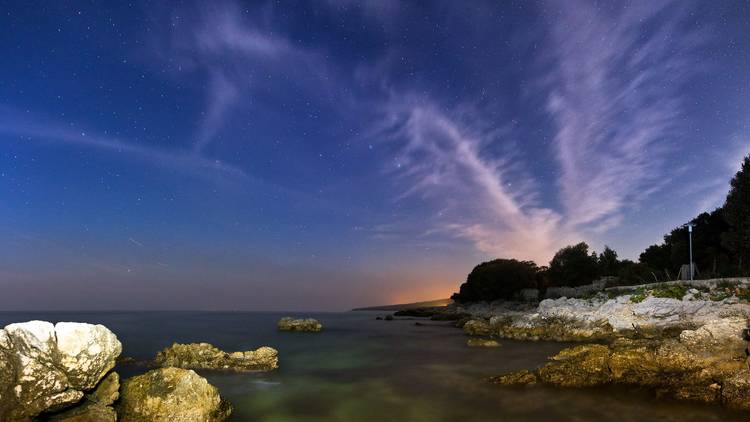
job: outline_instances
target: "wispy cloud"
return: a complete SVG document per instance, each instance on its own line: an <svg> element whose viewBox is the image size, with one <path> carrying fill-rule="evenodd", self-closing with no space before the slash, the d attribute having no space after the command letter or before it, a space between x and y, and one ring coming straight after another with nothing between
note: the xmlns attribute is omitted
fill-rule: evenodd
<svg viewBox="0 0 750 422"><path fill-rule="evenodd" d="M268 90L268 82L278 78L288 81L290 87L304 85L319 90L326 89L328 76L326 62L317 51L295 45L269 22L271 16L259 9L245 9L235 2L221 1L208 4L199 4L195 10L169 10L155 19L173 22L165 31L157 32L152 43L153 53L162 62L170 65L180 79L187 73L196 75L204 80L205 106L193 142L193 151L202 152L220 135L223 128L231 125L229 121L233 113L251 103L258 90Z"/></svg>
<svg viewBox="0 0 750 422"><path fill-rule="evenodd" d="M153 20L161 23L160 30L154 31L148 57L171 69L176 79L183 83L188 75L197 75L204 80L205 106L198 119L198 124L193 134L183 141L179 148L167 148L110 136L85 129L85 122L67 123L48 118L40 112L31 113L19 111L10 105L0 104L0 132L23 136L31 140L47 140L110 151L141 159L162 167L171 167L209 176L216 171L224 175L247 178L247 173L238 166L213 158L221 155L207 149L225 127L230 126L229 118L233 113L252 102L257 77L280 76L299 83L303 80L314 79L317 83L308 85L319 90L326 89L327 69L320 55L312 50L295 47L286 37L276 34L262 11L241 9L236 2L227 1L208 4L197 4L195 8L151 10Z"/></svg>
<svg viewBox="0 0 750 422"><path fill-rule="evenodd" d="M127 141L89 131L79 125L72 126L50 118L28 112L23 112L9 106L0 104L0 133L18 136L27 141L36 142L53 142L102 150L115 154L121 154L151 163L157 166L174 168L201 176L209 176L217 173L239 179L246 178L246 173L241 169L235 166L216 159L211 159L188 150L170 149Z"/></svg>
<svg viewBox="0 0 750 422"><path fill-rule="evenodd" d="M390 103L384 133L404 142L398 158L407 195L422 195L436 201L441 209L450 210L435 223L444 230L472 241L477 248L491 256L517 257L545 263L557 248L574 241L594 240L624 222L628 212L670 182L665 176L666 158L676 143L683 112L685 84L701 70L692 54L707 43L701 34L684 27L687 9L668 1L601 7L592 2L556 2L542 21L548 26L547 51L555 52L540 58L536 96L546 104L545 112L554 122L552 153L561 169L559 198L560 210L538 205L540 192L533 176L524 171L531 158L510 147L514 134L512 126L481 118L481 111L465 116L424 97L417 101L400 98L395 107Z"/></svg>
<svg viewBox="0 0 750 422"><path fill-rule="evenodd" d="M559 3L558 13L546 17L551 26L549 50L555 52L551 58L552 66L544 76L547 94L547 109L557 127L555 138L556 153L562 172L560 183L566 218L572 225L594 225L620 219L629 206L636 204L662 186L666 152L673 148L681 121L684 98L681 88L699 71L692 53L705 43L697 33L683 29L686 8L674 8L672 2L661 1L605 7L590 2Z"/></svg>
<svg viewBox="0 0 750 422"><path fill-rule="evenodd" d="M508 142L509 131L503 129L481 130L490 125L477 125L477 115L473 116L471 124L441 112L436 104L424 99L415 99L404 101L403 97L388 107L388 122L381 134L388 134L388 138L403 142L398 154L396 173L410 187L405 195L417 195L440 202L443 211L434 218L442 230L472 241L479 250L490 255L502 255L544 262L559 243L574 237L562 224L562 216L552 210L536 206L532 180L515 164L516 152L509 150L498 158L482 152L485 148Z"/></svg>

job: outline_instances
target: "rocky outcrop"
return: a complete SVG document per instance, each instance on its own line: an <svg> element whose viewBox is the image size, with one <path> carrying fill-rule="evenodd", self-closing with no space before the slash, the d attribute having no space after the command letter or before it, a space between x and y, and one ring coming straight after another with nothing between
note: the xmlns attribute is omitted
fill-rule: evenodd
<svg viewBox="0 0 750 422"><path fill-rule="evenodd" d="M321 323L315 319L311 318L300 319L296 319L289 317L285 317L280 319L277 326L279 330L286 331L296 331L317 332L321 331L323 327Z"/></svg>
<svg viewBox="0 0 750 422"><path fill-rule="evenodd" d="M685 285L678 282L620 288L596 293L587 298L561 298L543 300L535 307L509 303L480 303L461 306L456 311L470 313L473 319L464 324L466 334L512 339L596 342L565 349L549 359L548 363L534 371L526 370L494 377L491 382L506 385L525 385L541 383L565 387L587 387L608 384L623 384L644 386L677 398L720 403L736 408L750 410L750 363L747 331L750 312L748 285L743 281L712 280Z"/></svg>
<svg viewBox="0 0 750 422"><path fill-rule="evenodd" d="M642 338L659 338L676 336L687 329L695 330L707 324L719 321L746 321L750 316L750 305L731 297L719 301L698 299L688 292L682 299L647 296L635 299L629 294L612 298L602 295L589 299L563 298L542 300L537 307L523 311L498 305L476 304L462 309L474 315L474 319L464 324L464 331L471 335L488 335L504 338L528 340L581 341L601 341L619 337ZM727 327L736 330L738 326Z"/></svg>
<svg viewBox="0 0 750 422"><path fill-rule="evenodd" d="M481 338L474 338L476 337L467 339L467 346L472 347L499 347L502 345L495 340L491 339Z"/></svg>
<svg viewBox="0 0 750 422"><path fill-rule="evenodd" d="M246 351L227 353L207 343L175 344L162 350L156 355L155 362L160 367L177 367L191 369L231 370L240 371L268 371L278 368L278 351L270 347L261 347L253 351Z"/></svg>
<svg viewBox="0 0 750 422"><path fill-rule="evenodd" d="M118 420L125 422L191 422L195 421L210 422L222 421L229 417L232 411L231 405L220 397L218 390L192 370L171 367L157 369L125 380L120 391L120 399L116 405Z"/></svg>
<svg viewBox="0 0 750 422"><path fill-rule="evenodd" d="M41 321L31 321L23 323L11 324L0 330L0 420L24 421L32 419L41 413L58 411L79 402L87 391L93 390L114 366L116 359L121 352L121 345L114 334L104 326L79 323L61 322L55 325Z"/></svg>
<svg viewBox="0 0 750 422"><path fill-rule="evenodd" d="M736 408L750 410L750 374L744 350L747 345L734 328L742 324L738 321L719 321L705 325L697 330L684 330L678 338L654 339L635 339L621 338L608 345L602 344L587 344L565 349L551 358L549 362L535 372L523 371L492 378L492 382L507 385L542 383L566 387L587 387L608 384L627 384L650 387L662 394L668 394L676 398L721 403Z"/></svg>

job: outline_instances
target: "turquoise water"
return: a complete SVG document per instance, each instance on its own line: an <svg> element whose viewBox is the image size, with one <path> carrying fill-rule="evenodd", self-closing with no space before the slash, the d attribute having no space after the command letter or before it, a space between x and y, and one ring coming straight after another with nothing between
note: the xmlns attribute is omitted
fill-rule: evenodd
<svg viewBox="0 0 750 422"><path fill-rule="evenodd" d="M102 323L115 332L123 343L123 354L139 359L152 358L158 350L175 342L209 342L227 351L254 349L264 344L280 350L280 369L270 373L226 373L198 372L207 377L235 407L233 421L513 421L517 420L594 421L607 420L632 421L747 421L747 414L728 411L719 407L656 398L648 392L636 389L608 388L569 390L544 387L503 388L483 382L485 377L519 369L537 367L565 345L555 343L502 341L503 346L496 349L467 348L465 334L445 323L422 321L427 326L415 326L415 320L375 321L376 312L327 313L323 314L170 312L54 313L0 313L0 325L34 319ZM298 333L278 332L275 326L278 319L285 315L317 317L326 327L322 333ZM124 377L134 374L138 368L117 368Z"/></svg>

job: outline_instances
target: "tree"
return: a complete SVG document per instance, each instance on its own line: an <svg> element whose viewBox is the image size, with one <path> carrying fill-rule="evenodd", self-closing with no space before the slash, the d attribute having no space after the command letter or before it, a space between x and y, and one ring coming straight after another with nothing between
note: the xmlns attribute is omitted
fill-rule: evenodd
<svg viewBox="0 0 750 422"><path fill-rule="evenodd" d="M605 276L614 276L617 274L619 267L619 262L617 252L610 248L611 247L605 245L604 251L599 255L598 260L599 270L599 274Z"/></svg>
<svg viewBox="0 0 750 422"><path fill-rule="evenodd" d="M639 255L639 263L651 268L660 273L665 272L670 272L672 268L671 259L671 249L670 244L665 243L658 245L652 245ZM664 274L668 277L672 274Z"/></svg>
<svg viewBox="0 0 750 422"><path fill-rule="evenodd" d="M724 217L729 226L728 230L723 237L723 245L732 252L736 261L739 272L744 274L744 268L750 261L750 154L744 158L741 168L731 181L730 188L724 207Z"/></svg>
<svg viewBox="0 0 750 422"><path fill-rule="evenodd" d="M723 216L724 212L721 207L709 213L705 211L690 221L693 226L693 255L697 267L705 277L718 277L730 275L734 273L731 267L731 253L723 244L722 240L729 227ZM663 244L650 246L639 256L639 262L651 268L657 273L664 274L668 277L676 275L680 267L689 262L689 235L687 227L683 225L672 230L669 234L665 235Z"/></svg>
<svg viewBox="0 0 750 422"><path fill-rule="evenodd" d="M537 288L538 268L534 262L511 259L498 259L477 265L467 277L467 281L460 286L459 292L452 295L453 300L460 303L479 301L491 301L501 299L512 299L517 291L524 288Z"/></svg>
<svg viewBox="0 0 750 422"><path fill-rule="evenodd" d="M617 285L635 285L656 282L655 278L654 271L645 264L641 263L636 263L629 260L622 260L618 274Z"/></svg>
<svg viewBox="0 0 750 422"><path fill-rule="evenodd" d="M561 286L576 286L590 284L599 277L598 264L596 254L590 255L588 251L588 246L584 241L576 245L564 247L557 252L550 263L548 272L550 280L554 285Z"/></svg>
<svg viewBox="0 0 750 422"><path fill-rule="evenodd" d="M694 225L693 236L693 242L694 260L703 277L711 278L732 275L734 270L731 267L731 252L723 244L722 239L725 233L730 229L724 217L724 212L723 208L718 208L710 213L704 212L690 222Z"/></svg>

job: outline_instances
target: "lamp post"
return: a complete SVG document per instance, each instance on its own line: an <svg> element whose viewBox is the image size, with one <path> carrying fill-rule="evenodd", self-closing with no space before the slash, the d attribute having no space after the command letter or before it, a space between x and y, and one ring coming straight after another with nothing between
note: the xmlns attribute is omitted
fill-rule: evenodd
<svg viewBox="0 0 750 422"><path fill-rule="evenodd" d="M693 281L694 274L693 265L692 243L692 233L693 225L690 223L688 223L689 241L689 259L690 259L689 263L690 267L690 280Z"/></svg>

